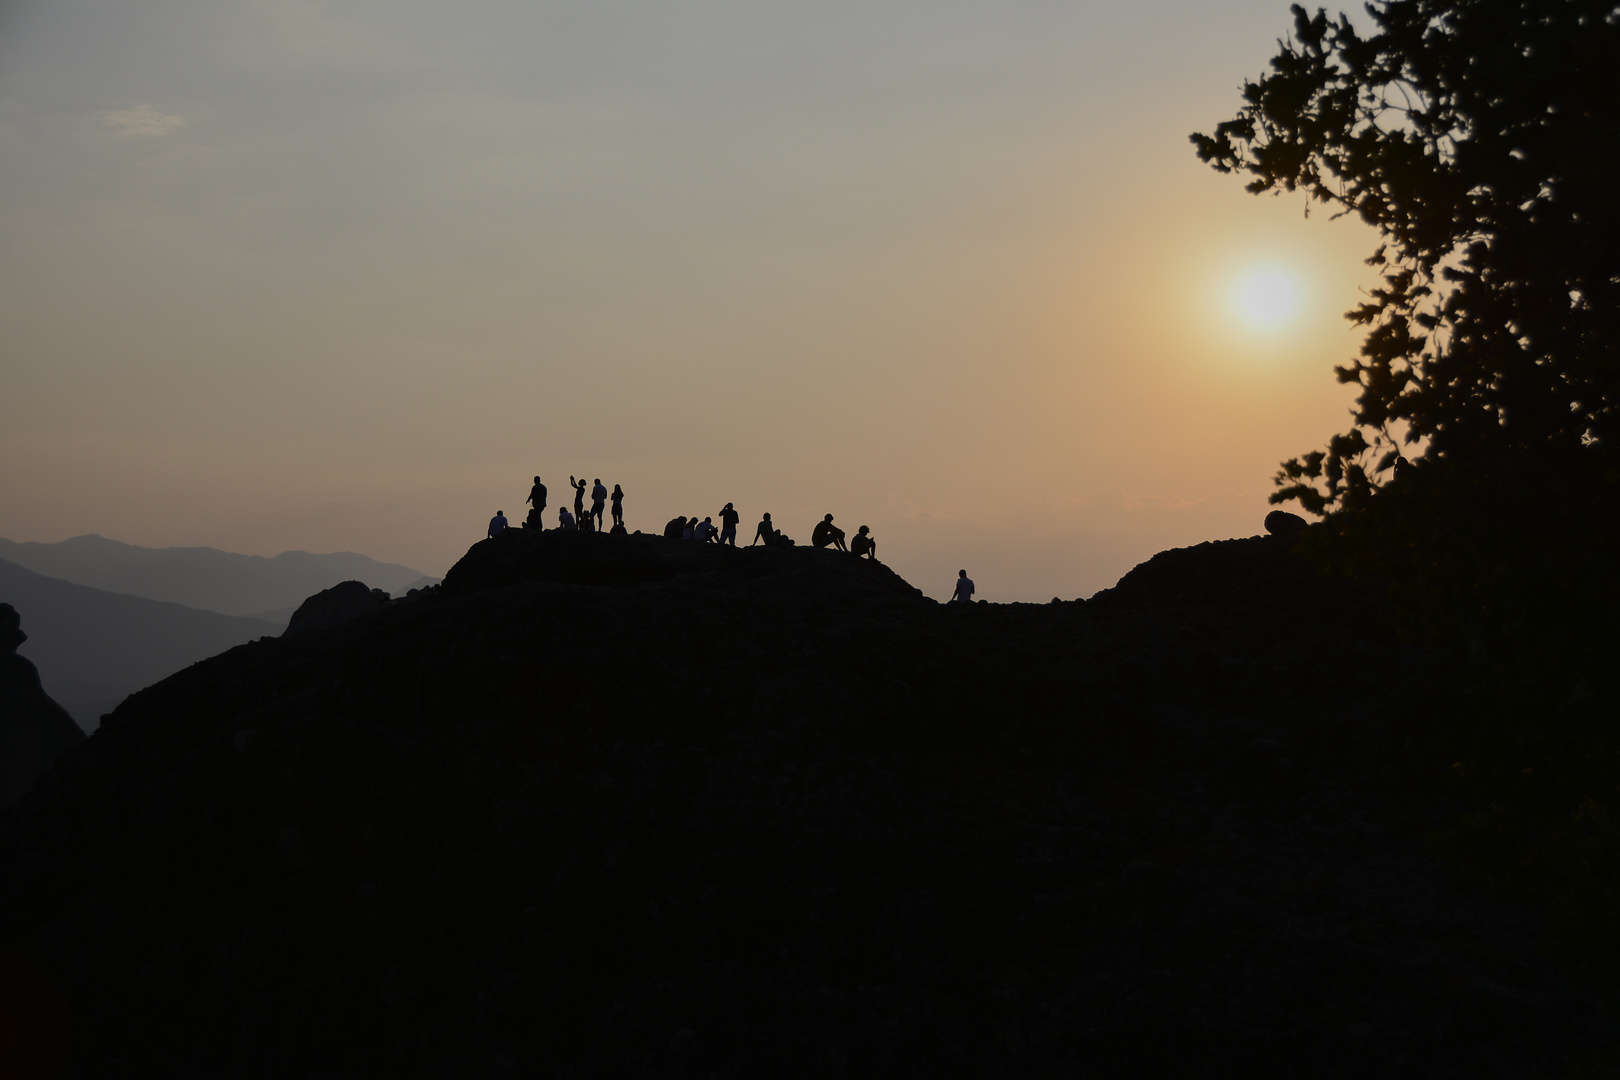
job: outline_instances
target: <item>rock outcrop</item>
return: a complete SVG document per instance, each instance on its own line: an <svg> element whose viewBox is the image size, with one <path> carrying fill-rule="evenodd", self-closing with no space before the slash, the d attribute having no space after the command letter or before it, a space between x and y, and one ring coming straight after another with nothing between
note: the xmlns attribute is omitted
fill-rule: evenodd
<svg viewBox="0 0 1620 1080"><path fill-rule="evenodd" d="M1291 537L1301 534L1308 528L1308 522L1298 515L1283 510L1274 510L1269 512L1264 520L1264 526L1269 534L1274 536Z"/></svg>
<svg viewBox="0 0 1620 1080"><path fill-rule="evenodd" d="M63 752L83 742L86 736L69 714L44 692L36 666L15 651L28 637L21 629L19 613L9 604L0 603L0 806L10 805L25 794L39 775L47 770Z"/></svg>
<svg viewBox="0 0 1620 1080"><path fill-rule="evenodd" d="M390 596L385 590L370 588L361 582L352 580L343 582L309 597L294 612L282 637L289 637L337 626L356 618L374 613L389 602Z"/></svg>
<svg viewBox="0 0 1620 1080"><path fill-rule="evenodd" d="M82 1076L972 1076L1563 1076L1619 1037L1615 1022L1541 955L1533 907L1438 866L1424 832L1458 812L1439 783L1450 762L1425 750L1443 665L1381 630L1375 596L1338 590L1275 537L1225 542L1155 557L1095 604L936 605L882 565L814 548L734 549L648 537L513 530L474 546L440 586L328 629L242 645L130 697L27 801L28 815L0 816L0 948L56 988L73 1058Z"/></svg>

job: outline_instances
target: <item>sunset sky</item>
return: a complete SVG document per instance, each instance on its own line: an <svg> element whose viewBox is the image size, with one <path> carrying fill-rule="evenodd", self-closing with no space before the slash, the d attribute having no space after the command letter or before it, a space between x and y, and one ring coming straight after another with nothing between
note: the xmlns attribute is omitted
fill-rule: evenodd
<svg viewBox="0 0 1620 1080"><path fill-rule="evenodd" d="M1186 137L1233 115L1242 78L1259 75L1291 21L1283 0L720 2L462 0L458 1L0 0L0 537L46 542L92 531L143 546L206 545L250 553L352 550L442 575L502 507L515 521L536 471L562 504L569 473L623 485L632 530L737 503L747 536L763 510L802 543L821 514L873 527L882 560L940 600L964 567L991 601L1087 596L1163 548L1259 532L1276 464L1346 428L1351 394L1331 373L1360 343L1343 315L1370 281L1371 232L1290 198L1256 198L1198 161Z"/></svg>

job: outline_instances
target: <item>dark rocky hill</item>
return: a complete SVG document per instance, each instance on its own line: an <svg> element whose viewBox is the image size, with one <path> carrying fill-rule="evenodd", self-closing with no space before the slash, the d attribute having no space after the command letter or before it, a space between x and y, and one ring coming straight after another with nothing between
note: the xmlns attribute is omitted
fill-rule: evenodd
<svg viewBox="0 0 1620 1080"><path fill-rule="evenodd" d="M16 654L17 648L28 639L20 624L20 615L10 604L0 603L0 808L10 804L26 792L38 775L46 771L62 753L82 742L85 737L70 715L44 692L37 669L29 660Z"/></svg>
<svg viewBox="0 0 1620 1080"><path fill-rule="evenodd" d="M0 946L10 958L0 1000L36 1003L15 1061L63 1053L69 1076L264 1076L1558 1076L1615 1041L1614 1021L1540 959L1536 912L1449 871L1422 837L1452 810L1431 779L1426 717L1447 692L1433 658L1391 646L1376 595L1320 581L1276 538L1224 542L1161 555L1088 604L938 606L882 566L808 548L731 550L660 539L512 531L475 546L439 587L329 629L240 646L135 695L0 820Z"/></svg>

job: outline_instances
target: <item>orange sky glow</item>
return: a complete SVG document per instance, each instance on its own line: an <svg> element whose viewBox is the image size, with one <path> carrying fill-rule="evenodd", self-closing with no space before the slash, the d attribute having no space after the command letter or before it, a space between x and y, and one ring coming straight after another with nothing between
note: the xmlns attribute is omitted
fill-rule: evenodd
<svg viewBox="0 0 1620 1080"><path fill-rule="evenodd" d="M1276 464L1346 428L1352 395L1331 373L1360 343L1344 316L1370 282L1371 232L1290 198L1257 198L1198 162L1186 137L1233 114L1242 77L1258 75L1288 24L1287 3L1102 3L561 4L144 1L128 5L23 1L0 14L0 536L47 542L90 531L144 546L208 545L250 553L352 550L442 575L501 507L514 519L537 471L562 503L569 473L623 485L631 529L736 503L749 533L762 510L802 543L821 514L873 529L883 561L941 600L964 566L990 601L1087 596L1161 548L1259 532Z"/></svg>

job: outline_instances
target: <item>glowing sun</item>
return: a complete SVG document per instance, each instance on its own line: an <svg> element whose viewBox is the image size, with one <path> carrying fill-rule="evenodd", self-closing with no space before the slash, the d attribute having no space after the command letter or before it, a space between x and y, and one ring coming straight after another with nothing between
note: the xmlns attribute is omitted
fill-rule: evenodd
<svg viewBox="0 0 1620 1080"><path fill-rule="evenodd" d="M1298 275L1288 267L1275 264L1250 267L1237 277L1232 288L1231 299L1237 317L1250 328L1261 331L1276 331L1287 327L1297 319L1303 307L1304 287Z"/></svg>

